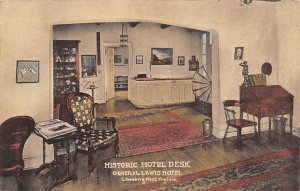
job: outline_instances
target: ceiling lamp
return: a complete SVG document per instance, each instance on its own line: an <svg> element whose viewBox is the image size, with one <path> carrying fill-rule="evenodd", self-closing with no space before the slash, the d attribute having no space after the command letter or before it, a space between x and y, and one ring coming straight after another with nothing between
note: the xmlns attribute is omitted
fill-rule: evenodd
<svg viewBox="0 0 300 191"><path fill-rule="evenodd" d="M122 32L120 36L120 46L122 47L126 47L128 42L128 40L127 27L123 22L122 25Z"/></svg>
<svg viewBox="0 0 300 191"><path fill-rule="evenodd" d="M248 5L254 1L252 0L240 0L240 4L241 6L244 5Z"/></svg>

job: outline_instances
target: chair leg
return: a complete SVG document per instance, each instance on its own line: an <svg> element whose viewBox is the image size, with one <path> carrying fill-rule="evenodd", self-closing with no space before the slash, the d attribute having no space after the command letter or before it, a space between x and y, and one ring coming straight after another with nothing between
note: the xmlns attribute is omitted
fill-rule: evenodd
<svg viewBox="0 0 300 191"><path fill-rule="evenodd" d="M237 146L238 150L241 150L242 145L241 140L241 133L242 129L241 128L237 128Z"/></svg>
<svg viewBox="0 0 300 191"><path fill-rule="evenodd" d="M93 151L88 151L88 170L90 173L93 172L94 168L93 155L94 154Z"/></svg>
<svg viewBox="0 0 300 191"><path fill-rule="evenodd" d="M228 124L223 138L223 142L225 142L225 141L227 134L229 126Z"/></svg>
<svg viewBox="0 0 300 191"><path fill-rule="evenodd" d="M119 147L118 142L119 144L119 140L118 135L114 142L114 147L115 155L116 159L119 155Z"/></svg>
<svg viewBox="0 0 300 191"><path fill-rule="evenodd" d="M254 136L256 144L260 143L259 142L257 130L256 125L254 127L254 131L255 135Z"/></svg>
<svg viewBox="0 0 300 191"><path fill-rule="evenodd" d="M23 189L23 179L22 172L19 170L17 170L16 174L16 178L18 189L20 191Z"/></svg>
<svg viewBox="0 0 300 191"><path fill-rule="evenodd" d="M75 148L74 158L73 159L75 163L77 159L77 148ZM75 147L76 147L76 146L75 145Z"/></svg>

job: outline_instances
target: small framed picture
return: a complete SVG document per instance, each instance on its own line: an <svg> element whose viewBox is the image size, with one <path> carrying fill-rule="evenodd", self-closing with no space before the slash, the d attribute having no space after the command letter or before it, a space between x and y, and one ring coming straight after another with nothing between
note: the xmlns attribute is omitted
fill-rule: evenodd
<svg viewBox="0 0 300 191"><path fill-rule="evenodd" d="M122 55L114 55L114 63L117 64L121 64L122 62Z"/></svg>
<svg viewBox="0 0 300 191"><path fill-rule="evenodd" d="M124 64L128 64L128 58L124 58Z"/></svg>
<svg viewBox="0 0 300 191"><path fill-rule="evenodd" d="M185 65L185 57L183 56L178 56L178 65L181 66Z"/></svg>
<svg viewBox="0 0 300 191"><path fill-rule="evenodd" d="M196 62L196 56L194 55L192 55L191 60L194 62Z"/></svg>
<svg viewBox="0 0 300 191"><path fill-rule="evenodd" d="M81 57L82 73L82 78L92 77L96 77L97 75L97 68L96 59L96 55L82 55Z"/></svg>
<svg viewBox="0 0 300 191"><path fill-rule="evenodd" d="M16 82L19 83L38 83L39 81L39 61L31 61L23 60L19 60L17 61L16 72Z"/></svg>
<svg viewBox="0 0 300 191"><path fill-rule="evenodd" d="M234 60L243 60L244 47L235 47L234 58Z"/></svg>
<svg viewBox="0 0 300 191"><path fill-rule="evenodd" d="M136 58L136 64L143 64L143 55L137 55Z"/></svg>

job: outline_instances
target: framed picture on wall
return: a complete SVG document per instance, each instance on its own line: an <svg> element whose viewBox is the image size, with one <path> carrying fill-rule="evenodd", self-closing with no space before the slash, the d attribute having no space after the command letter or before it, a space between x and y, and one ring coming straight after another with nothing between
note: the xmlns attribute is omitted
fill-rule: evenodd
<svg viewBox="0 0 300 191"><path fill-rule="evenodd" d="M17 61L16 72L16 82L19 83L38 83L39 81L39 61L19 60Z"/></svg>
<svg viewBox="0 0 300 191"><path fill-rule="evenodd" d="M190 60L189 61L189 71L195 71L199 70L199 61L198 60L194 61L192 60L194 59Z"/></svg>
<svg viewBox="0 0 300 191"><path fill-rule="evenodd" d="M122 62L122 55L114 55L114 63L117 64L121 64Z"/></svg>
<svg viewBox="0 0 300 191"><path fill-rule="evenodd" d="M183 56L178 56L178 65L181 66L185 65L185 57Z"/></svg>
<svg viewBox="0 0 300 191"><path fill-rule="evenodd" d="M137 55L136 58L136 64L143 64L143 55Z"/></svg>
<svg viewBox="0 0 300 191"><path fill-rule="evenodd" d="M151 51L151 64L154 65L172 65L173 63L173 49L171 48L152 48Z"/></svg>
<svg viewBox="0 0 300 191"><path fill-rule="evenodd" d="M124 58L124 64L128 64L128 58Z"/></svg>
<svg viewBox="0 0 300 191"><path fill-rule="evenodd" d="M97 75L97 68L96 59L96 55L82 55L81 57L82 73L82 78L92 77L96 77Z"/></svg>
<svg viewBox="0 0 300 191"><path fill-rule="evenodd" d="M244 48L245 47L235 47L234 58L234 60L243 60Z"/></svg>

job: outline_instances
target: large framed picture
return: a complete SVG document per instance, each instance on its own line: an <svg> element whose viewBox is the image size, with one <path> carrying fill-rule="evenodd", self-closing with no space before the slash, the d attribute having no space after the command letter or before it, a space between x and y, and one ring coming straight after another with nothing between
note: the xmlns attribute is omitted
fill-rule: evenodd
<svg viewBox="0 0 300 191"><path fill-rule="evenodd" d="M96 59L96 55L82 55L81 57L82 73L82 78L92 77L96 77L97 75L97 68Z"/></svg>
<svg viewBox="0 0 300 191"><path fill-rule="evenodd" d="M171 48L152 48L151 51L151 64L154 65L172 65L173 63L173 49Z"/></svg>
<svg viewBox="0 0 300 191"><path fill-rule="evenodd" d="M39 81L39 61L22 60L18 60L17 62L16 71L16 82L19 83L38 83Z"/></svg>
<svg viewBox="0 0 300 191"><path fill-rule="evenodd" d="M143 55L137 55L136 58L136 64L143 64Z"/></svg>

